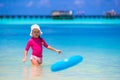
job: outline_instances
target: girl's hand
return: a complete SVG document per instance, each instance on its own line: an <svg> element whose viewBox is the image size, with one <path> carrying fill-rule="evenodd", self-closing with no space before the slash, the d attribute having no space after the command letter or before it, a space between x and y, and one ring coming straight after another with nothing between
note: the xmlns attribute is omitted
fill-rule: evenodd
<svg viewBox="0 0 120 80"><path fill-rule="evenodd" d="M23 58L22 62L26 62L27 60L26 56L25 58Z"/></svg>
<svg viewBox="0 0 120 80"><path fill-rule="evenodd" d="M56 52L60 54L62 51L60 50L56 50Z"/></svg>
<svg viewBox="0 0 120 80"><path fill-rule="evenodd" d="M60 50L58 50L50 46L47 47L47 48L60 54L62 51Z"/></svg>

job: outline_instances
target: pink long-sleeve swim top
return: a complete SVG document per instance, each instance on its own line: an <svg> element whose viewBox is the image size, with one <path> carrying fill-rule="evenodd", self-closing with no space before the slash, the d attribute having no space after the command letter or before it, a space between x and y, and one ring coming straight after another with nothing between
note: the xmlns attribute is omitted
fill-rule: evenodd
<svg viewBox="0 0 120 80"><path fill-rule="evenodd" d="M48 46L48 45L44 40L43 38L33 38L32 36L31 40L30 38L25 49L27 52L31 46L32 50L32 55L36 56L41 58L42 56L42 45L47 48Z"/></svg>

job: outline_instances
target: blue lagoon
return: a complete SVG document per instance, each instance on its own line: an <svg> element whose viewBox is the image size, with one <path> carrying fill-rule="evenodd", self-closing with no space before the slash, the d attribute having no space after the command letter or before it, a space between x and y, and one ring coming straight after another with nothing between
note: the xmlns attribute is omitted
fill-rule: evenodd
<svg viewBox="0 0 120 80"><path fill-rule="evenodd" d="M80 20L67 21L61 20L63 21L57 20L59 21L49 20L49 19L44 21L34 20L29 20L27 21L22 19L20 20L2 20L4 19L0 20L0 80L52 80L102 80L116 80L120 79L120 21L119 19L111 20L106 20L102 19L95 21L97 20L84 20L80 21ZM24 64L23 62L22 64L23 52L27 42L30 37L29 35L30 31L30 25L34 23L38 23L41 27L43 34L42 36L48 44L62 50L63 53L59 55L55 53L44 48L43 53L43 63L41 67L32 67L29 58L31 53L31 49L29 52L28 57L28 61ZM50 69L51 65L56 62L60 60L74 55L80 55L84 58L82 63L78 64L78 65L62 71L58 72L51 72Z"/></svg>

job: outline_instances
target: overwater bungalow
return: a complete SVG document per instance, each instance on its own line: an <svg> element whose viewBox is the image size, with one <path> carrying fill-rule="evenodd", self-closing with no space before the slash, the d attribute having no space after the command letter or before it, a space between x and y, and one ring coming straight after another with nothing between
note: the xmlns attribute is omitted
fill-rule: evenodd
<svg viewBox="0 0 120 80"><path fill-rule="evenodd" d="M58 19L62 20L61 19L63 20L66 19L64 20L69 19L73 19L73 16L72 11L53 11L51 14L52 18L54 19Z"/></svg>

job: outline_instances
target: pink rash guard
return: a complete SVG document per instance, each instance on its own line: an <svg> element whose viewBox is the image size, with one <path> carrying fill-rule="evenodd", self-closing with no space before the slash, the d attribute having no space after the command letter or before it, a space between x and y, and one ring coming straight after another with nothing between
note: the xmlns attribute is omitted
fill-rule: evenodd
<svg viewBox="0 0 120 80"><path fill-rule="evenodd" d="M27 52L31 46L32 50L32 55L42 58L42 45L47 48L48 46L48 45L44 40L43 38L33 38L32 36L31 40L30 38L25 49Z"/></svg>

